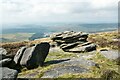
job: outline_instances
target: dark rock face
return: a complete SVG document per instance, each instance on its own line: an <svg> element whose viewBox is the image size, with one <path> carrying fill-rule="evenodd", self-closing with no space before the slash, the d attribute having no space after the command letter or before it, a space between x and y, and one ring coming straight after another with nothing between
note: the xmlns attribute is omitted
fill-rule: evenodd
<svg viewBox="0 0 120 80"><path fill-rule="evenodd" d="M0 60L0 67L5 67L10 66L7 64L11 64L9 63L13 60L9 58L5 58L7 59Z"/></svg>
<svg viewBox="0 0 120 80"><path fill-rule="evenodd" d="M20 48L14 58L14 60L16 64L20 64L20 61L22 57L24 52L26 49L26 47L21 47L21 50Z"/></svg>
<svg viewBox="0 0 120 80"><path fill-rule="evenodd" d="M7 58L9 57L3 54L0 54L0 60L2 60L6 58Z"/></svg>
<svg viewBox="0 0 120 80"><path fill-rule="evenodd" d="M41 43L39 44L38 44L32 47L26 49L24 52L21 60L20 63L22 66L25 66L29 69L35 68L39 66L43 66L44 61L48 54L50 46L49 43Z"/></svg>
<svg viewBox="0 0 120 80"><path fill-rule="evenodd" d="M6 67L2 67L2 69L0 66L0 70L2 74L0 74L0 78L4 79L2 80L6 79L4 80L8 79L12 80L16 80L18 73L18 71L16 70L10 69Z"/></svg>
<svg viewBox="0 0 120 80"><path fill-rule="evenodd" d="M78 32L68 31L64 31L66 32L52 34L50 37L55 43L56 41L58 45L59 43L58 47L59 45L62 50L63 48L63 51L70 52L87 52L91 51L96 50L96 45L91 43L92 42L89 42L87 41L88 35L87 33Z"/></svg>

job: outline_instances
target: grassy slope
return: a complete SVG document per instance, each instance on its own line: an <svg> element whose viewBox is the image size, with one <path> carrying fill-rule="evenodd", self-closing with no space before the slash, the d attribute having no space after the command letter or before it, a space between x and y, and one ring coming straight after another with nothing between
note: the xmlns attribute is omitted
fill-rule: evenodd
<svg viewBox="0 0 120 80"><path fill-rule="evenodd" d="M98 48L104 48L117 49L118 51L118 48L119 50L118 45L120 45L120 41L114 40L115 39L120 39L120 36L117 31L114 31L110 32L103 32L94 34L90 34L88 40L93 42L97 44L98 46Z"/></svg>
<svg viewBox="0 0 120 80"><path fill-rule="evenodd" d="M97 52L96 52L94 57L90 58L90 60L92 60L99 64L100 64L100 68L92 67L91 66L91 70L90 73L80 74L65 74L59 77L62 78L98 78L103 77L104 79L104 80L109 77L112 76L114 76L114 78L118 77L119 79L120 73L119 74L118 69L119 65L115 62L117 61L112 61L105 58ZM99 45L98 50L101 48L107 48L118 49L118 41L113 41L113 38L118 38L119 36L117 32L103 32L105 33L90 34L89 38L88 39L88 40L93 42ZM42 39L33 41L25 42L20 42L8 43L4 43L0 45L4 47L5 49L6 47L8 51L12 49L16 49L16 52L19 48L20 47L24 45L30 45L42 42L53 42L48 38L44 38ZM43 67L39 67L35 69L31 70L28 70L24 68L20 74L19 73L19 77L24 76L28 74L35 74L34 78L40 78L43 74L46 71L56 66L60 66L56 64L51 64L53 65L47 65ZM46 61L49 61L57 59L68 58L73 57L77 57L76 54L66 53L64 55L63 51L57 51L59 52L55 52L49 53L49 54L46 59Z"/></svg>

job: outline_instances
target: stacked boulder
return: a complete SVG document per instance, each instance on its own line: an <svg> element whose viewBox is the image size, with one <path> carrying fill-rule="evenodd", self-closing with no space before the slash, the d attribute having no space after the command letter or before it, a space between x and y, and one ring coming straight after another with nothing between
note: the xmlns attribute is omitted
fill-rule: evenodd
<svg viewBox="0 0 120 80"><path fill-rule="evenodd" d="M92 43L87 41L88 35L87 33L78 32L70 31L67 31L59 33L55 33L51 35L50 34L50 38L54 41L52 42L56 42L58 47L59 45L60 47L63 51L70 52L87 52L91 51L96 50L96 45Z"/></svg>
<svg viewBox="0 0 120 80"><path fill-rule="evenodd" d="M15 68L15 64L11 57L7 56L7 52L4 48L0 48L0 71L1 75L0 73L0 79L8 79L8 78L12 79L16 79L18 74L18 71L12 68Z"/></svg>
<svg viewBox="0 0 120 80"><path fill-rule="evenodd" d="M37 44L33 46L29 47L25 46L20 48L17 52L13 59L8 56L7 55L7 51L5 49L1 48L0 49L0 70L2 74L1 73L0 78L4 79L5 78L10 78L14 79L12 78L16 79L19 71L23 68L21 67L26 67L28 69L33 69L38 67L39 66L43 66L44 64L44 62L49 52L50 45L48 45L50 44L45 42L43 43Z"/></svg>
<svg viewBox="0 0 120 80"><path fill-rule="evenodd" d="M31 69L35 68L39 66L43 66L46 56L47 57L49 50L50 46L49 43L47 43L43 42L45 43L36 44L35 46L29 47L21 47L21 50L20 48L14 58L15 63L19 66L19 65L24 66L29 69Z"/></svg>

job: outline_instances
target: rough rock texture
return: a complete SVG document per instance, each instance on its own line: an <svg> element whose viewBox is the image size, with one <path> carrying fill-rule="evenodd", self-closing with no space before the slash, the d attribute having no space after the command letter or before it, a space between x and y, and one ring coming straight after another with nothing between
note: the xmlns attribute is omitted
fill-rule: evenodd
<svg viewBox="0 0 120 80"><path fill-rule="evenodd" d="M0 48L0 60L7 58L9 56L6 56L7 52L4 48Z"/></svg>
<svg viewBox="0 0 120 80"><path fill-rule="evenodd" d="M49 43L41 43L39 44L38 44L32 47L26 49L23 54L22 58L20 62L21 65L25 66L29 69L35 68L39 66L43 66L44 61L48 54L50 46Z"/></svg>
<svg viewBox="0 0 120 80"><path fill-rule="evenodd" d="M0 48L0 54L2 54L6 55L7 53L7 52L4 48Z"/></svg>
<svg viewBox="0 0 120 80"><path fill-rule="evenodd" d="M26 47L21 47L16 54L14 58L14 60L16 64L20 64L21 59L25 50L26 50Z"/></svg>
<svg viewBox="0 0 120 80"><path fill-rule="evenodd" d="M0 77L1 78L3 79L1 80L7 80L5 79L9 80L8 79L12 80L16 80L18 73L18 71L16 70L10 69L6 67L2 67L2 69L0 66L0 72L1 70ZM2 74L1 75L1 73L2 73Z"/></svg>
<svg viewBox="0 0 120 80"><path fill-rule="evenodd" d="M84 58L80 58L76 59L77 58L73 59L75 58L72 59L59 63L61 65L68 65L79 66L83 66L87 68L92 67L93 66L98 67L98 64L90 60L85 60Z"/></svg>
<svg viewBox="0 0 120 80"><path fill-rule="evenodd" d="M55 64L59 65L59 67L57 66L45 72L43 76L41 77L44 78L56 78L62 75L67 74L81 73L85 72L83 73L87 73L89 71L90 67L94 66L95 67L99 68L99 65L94 62L90 60L86 60L83 58L73 58L71 59L66 59L54 60L50 62L46 62L45 64L47 65L48 64Z"/></svg>
<svg viewBox="0 0 120 80"><path fill-rule="evenodd" d="M89 45L78 47L78 46L74 48L67 50L70 52L87 52L91 51L96 50L96 45L95 44L91 44Z"/></svg>
<svg viewBox="0 0 120 80"><path fill-rule="evenodd" d="M62 75L70 73L74 74L75 73L81 73L89 71L88 70L84 68L76 66L60 66L62 67L58 67L45 72L43 76L41 77L44 78L56 78Z"/></svg>
<svg viewBox="0 0 120 80"><path fill-rule="evenodd" d="M116 50L101 50L100 53L101 54L108 59L113 60L115 60L120 59L120 53Z"/></svg>
<svg viewBox="0 0 120 80"><path fill-rule="evenodd" d="M96 45L91 43L92 42L89 42L87 41L88 35L87 33L78 32L68 31L64 31L66 32L59 33L55 33L51 35L50 36L51 39L55 42L57 42L57 45L61 47L60 48L64 51L69 52L87 52L91 51L96 50Z"/></svg>

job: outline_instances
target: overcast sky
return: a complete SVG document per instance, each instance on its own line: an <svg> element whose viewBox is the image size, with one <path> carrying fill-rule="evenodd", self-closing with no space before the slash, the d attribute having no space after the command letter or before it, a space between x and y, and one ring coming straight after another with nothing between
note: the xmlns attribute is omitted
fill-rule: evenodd
<svg viewBox="0 0 120 80"><path fill-rule="evenodd" d="M35 23L52 22L63 22L68 23L72 22L87 23L104 23L117 22L118 16L118 1L120 0L0 0L0 20L1 18L0 24L3 23L3 24L16 23Z"/></svg>

